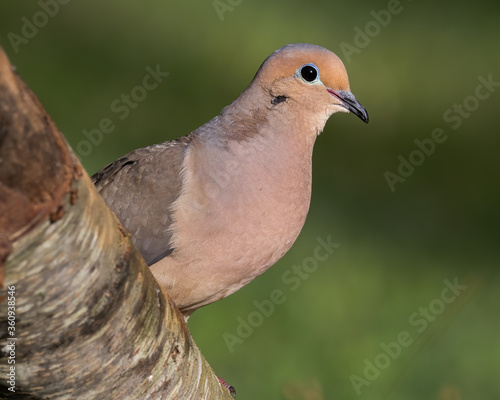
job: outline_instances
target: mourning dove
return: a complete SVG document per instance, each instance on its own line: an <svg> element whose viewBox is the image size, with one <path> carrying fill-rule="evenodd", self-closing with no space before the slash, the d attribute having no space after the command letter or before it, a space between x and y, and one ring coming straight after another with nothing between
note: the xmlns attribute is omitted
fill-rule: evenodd
<svg viewBox="0 0 500 400"><path fill-rule="evenodd" d="M329 117L335 112L351 112L367 123L369 115L350 91L348 77L342 61L327 49L312 44L289 44L275 51L262 64L248 88L216 117L184 137L136 150L115 161L94 175L93 180L102 197L128 231L159 284L187 317L196 309L230 295L272 266L289 250L303 227L310 206L313 145Z"/></svg>

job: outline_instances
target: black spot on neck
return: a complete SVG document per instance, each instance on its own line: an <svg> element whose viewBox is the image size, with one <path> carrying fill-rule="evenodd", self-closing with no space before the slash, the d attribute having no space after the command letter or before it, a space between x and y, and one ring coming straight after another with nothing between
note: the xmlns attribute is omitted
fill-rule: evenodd
<svg viewBox="0 0 500 400"><path fill-rule="evenodd" d="M283 95L279 95L274 97L273 97L271 101L272 104L275 105L279 104L283 102L286 102L287 98L287 97Z"/></svg>

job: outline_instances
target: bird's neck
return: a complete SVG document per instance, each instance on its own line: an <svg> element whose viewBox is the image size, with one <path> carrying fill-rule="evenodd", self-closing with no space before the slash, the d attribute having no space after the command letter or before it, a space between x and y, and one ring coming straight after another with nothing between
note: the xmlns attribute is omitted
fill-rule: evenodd
<svg viewBox="0 0 500 400"><path fill-rule="evenodd" d="M299 104L289 99L277 104L272 103L273 98L261 88L251 86L245 91L232 103L221 111L220 115L211 120L194 134L202 136L206 139L224 146L229 146L235 142L261 142L266 143L270 146L273 142L281 147L306 153L311 152L316 138L323 129L327 119L322 115L316 115L305 112L301 109Z"/></svg>
<svg viewBox="0 0 500 400"><path fill-rule="evenodd" d="M240 107L238 98L230 109L226 109L217 117L210 121L194 133L194 146L200 149L192 160L197 172L197 181L211 182L217 194L217 202L223 203L233 201L235 197L233 191L248 199L259 199L267 201L271 198L282 204L288 201L300 206L299 218L305 218L310 200L312 168L312 151L317 132L314 127L308 126L309 121L295 117L285 109L269 109L261 103L255 102L249 107Z"/></svg>

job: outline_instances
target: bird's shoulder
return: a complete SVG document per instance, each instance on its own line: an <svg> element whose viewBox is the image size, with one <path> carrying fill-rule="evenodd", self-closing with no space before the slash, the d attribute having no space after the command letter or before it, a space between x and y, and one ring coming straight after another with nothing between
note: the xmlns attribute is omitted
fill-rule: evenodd
<svg viewBox="0 0 500 400"><path fill-rule="evenodd" d="M94 175L92 179L98 191L121 222L130 233L135 244L149 265L170 254L173 249L170 244L172 235L170 228L172 221L172 212L171 207L182 191L182 172L186 151L192 138L186 136L178 139L134 150L105 167Z"/></svg>
<svg viewBox="0 0 500 400"><path fill-rule="evenodd" d="M149 177L159 178L156 172L172 176L177 176L181 169L185 154L185 151L192 139L190 135L177 139L141 148L135 150L121 157L100 170L92 176L92 180L97 189L101 192L108 186L118 183L117 181L132 180L136 183Z"/></svg>

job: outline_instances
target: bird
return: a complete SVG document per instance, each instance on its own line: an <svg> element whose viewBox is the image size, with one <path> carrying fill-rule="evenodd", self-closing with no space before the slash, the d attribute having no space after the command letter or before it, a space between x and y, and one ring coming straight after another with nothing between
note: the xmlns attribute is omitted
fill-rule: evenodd
<svg viewBox="0 0 500 400"><path fill-rule="evenodd" d="M368 124L368 113L351 92L346 67L337 55L321 46L304 43L294 43L281 47L264 60L248 87L218 115L186 136L135 150L116 160L95 174L92 179L99 193L127 230L160 286L174 302L186 319L197 309L226 297L247 284L277 262L290 248L297 238L305 222L311 200L313 144L331 115L338 112L351 112Z"/></svg>

